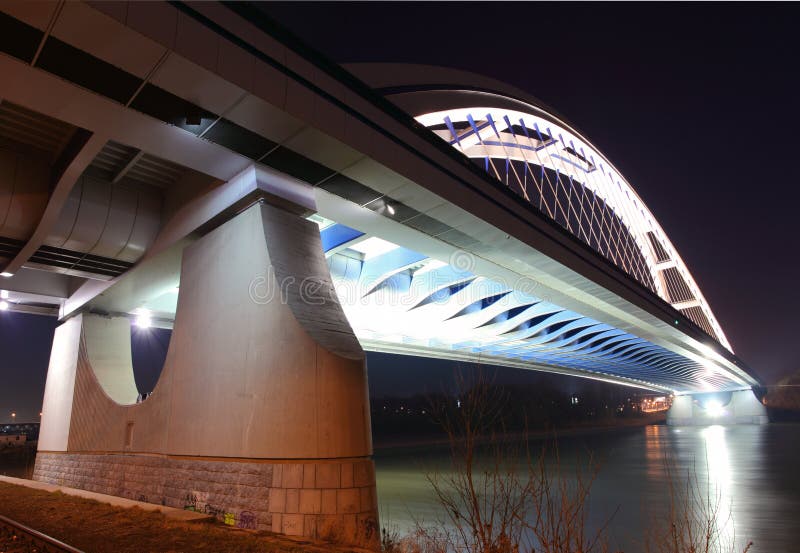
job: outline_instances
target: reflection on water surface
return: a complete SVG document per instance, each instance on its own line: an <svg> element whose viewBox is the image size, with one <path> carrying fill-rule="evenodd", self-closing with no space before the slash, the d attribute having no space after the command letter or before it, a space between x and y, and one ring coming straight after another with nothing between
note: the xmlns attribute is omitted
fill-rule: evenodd
<svg viewBox="0 0 800 553"><path fill-rule="evenodd" d="M610 536L614 545L628 552L642 551L642 529L652 519L663 520L670 506L668 473L673 472L684 479L688 473L695 474L701 490L719 501L719 514L724 533L742 547L749 539L755 543L752 552L800 552L800 525L797 518L800 511L800 424L772 424L761 426L668 427L661 425L559 438L561 466L568 469L586 457L591 450L602 465L591 496L590 525L596 527L616 511L610 526ZM449 464L447 448L426 447L379 450L375 455L381 520L383 525L405 530L413 526L413 520L438 521L439 510L424 474L433 470L446 470ZM667 458L671 469L666 471Z"/></svg>

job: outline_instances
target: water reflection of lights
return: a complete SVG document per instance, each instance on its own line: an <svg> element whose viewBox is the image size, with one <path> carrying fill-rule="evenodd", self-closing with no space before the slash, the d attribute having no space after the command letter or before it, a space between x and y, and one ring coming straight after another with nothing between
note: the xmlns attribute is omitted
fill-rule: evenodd
<svg viewBox="0 0 800 553"><path fill-rule="evenodd" d="M728 449L726 439L726 430L724 426L715 425L702 429L701 434L704 440L706 457L708 490L706 496L710 503L709 508L716 511L716 516L720 539L722 543L733 543L735 534L731 508L733 498L732 493L731 470ZM702 494L702 489L697 491Z"/></svg>
<svg viewBox="0 0 800 553"><path fill-rule="evenodd" d="M647 464L647 473L649 478L657 479L663 474L664 466L665 444L662 442L666 433L665 427L658 425L649 425L645 427L646 443L646 450L645 452Z"/></svg>

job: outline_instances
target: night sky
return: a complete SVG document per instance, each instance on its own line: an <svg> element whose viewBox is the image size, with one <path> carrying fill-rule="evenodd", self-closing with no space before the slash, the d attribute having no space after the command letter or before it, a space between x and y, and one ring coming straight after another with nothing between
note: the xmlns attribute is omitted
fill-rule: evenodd
<svg viewBox="0 0 800 553"><path fill-rule="evenodd" d="M37 315L5 312L0 312L0 423L12 422L11 413L17 412L16 422L38 422L41 408L51 344L54 330L57 325L56 318Z"/></svg>
<svg viewBox="0 0 800 553"><path fill-rule="evenodd" d="M797 162L800 84L796 57L800 49L797 5L576 3L320 4L264 4L265 11L336 62L408 62L447 66L482 73L521 88L549 104L577 126L628 179L659 220L694 275L738 355L769 384L799 369L800 343L796 314L800 312L800 253L795 229L798 182ZM6 411L17 410L19 419L38 420L55 319L0 312L0 422L8 419ZM369 375L372 394L437 390L453 371L453 363L370 354ZM134 361L141 390L151 389L168 344L168 333L156 332L150 335L133 334ZM535 378L535 373L506 369L501 379L515 382ZM574 379L563 378L564 387L576 387Z"/></svg>

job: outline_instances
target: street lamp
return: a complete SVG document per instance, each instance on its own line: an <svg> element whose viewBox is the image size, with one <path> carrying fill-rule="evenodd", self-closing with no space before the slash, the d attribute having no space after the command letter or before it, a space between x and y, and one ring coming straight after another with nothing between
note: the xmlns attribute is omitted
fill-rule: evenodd
<svg viewBox="0 0 800 553"><path fill-rule="evenodd" d="M133 324L142 329L146 329L150 327L152 323L150 311L144 308L139 308L137 311L136 317Z"/></svg>
<svg viewBox="0 0 800 553"><path fill-rule="evenodd" d="M12 423L14 423L15 422L16 414L17 413L13 412L11 414L12 419Z"/></svg>

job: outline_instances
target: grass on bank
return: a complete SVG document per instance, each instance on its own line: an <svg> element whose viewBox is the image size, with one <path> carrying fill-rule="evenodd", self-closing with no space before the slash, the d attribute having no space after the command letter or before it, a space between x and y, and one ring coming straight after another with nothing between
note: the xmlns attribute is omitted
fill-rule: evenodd
<svg viewBox="0 0 800 553"><path fill-rule="evenodd" d="M168 521L163 514L134 508L127 509L57 492L48 492L0 482L0 514L53 537L88 553L187 553L191 552L224 553L293 553L301 551L315 553L343 553L349 550L318 543L294 540L267 532L233 529L216 522L182 522Z"/></svg>

